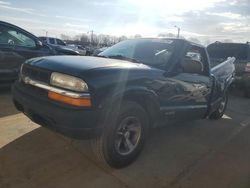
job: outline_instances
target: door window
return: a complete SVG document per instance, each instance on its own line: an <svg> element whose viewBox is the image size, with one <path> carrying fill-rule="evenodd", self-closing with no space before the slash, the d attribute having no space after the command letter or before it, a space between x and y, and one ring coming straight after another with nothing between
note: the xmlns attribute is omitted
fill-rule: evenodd
<svg viewBox="0 0 250 188"><path fill-rule="evenodd" d="M58 45L62 45L65 46L66 45L62 40L56 39L56 41Z"/></svg>
<svg viewBox="0 0 250 188"><path fill-rule="evenodd" d="M30 48L36 47L35 41L31 38L25 34L19 31L9 27L6 27L0 26L0 44L5 44L21 46L28 47L32 47Z"/></svg>
<svg viewBox="0 0 250 188"><path fill-rule="evenodd" d="M204 50L198 47L194 46L194 47L192 46L186 53L185 57L184 58L180 64L180 66L179 68L180 72L189 73L194 73L202 75L206 75L209 73L208 69L209 69L205 52Z"/></svg>
<svg viewBox="0 0 250 188"><path fill-rule="evenodd" d="M51 44L55 44L55 42L54 38L49 38L49 43Z"/></svg>

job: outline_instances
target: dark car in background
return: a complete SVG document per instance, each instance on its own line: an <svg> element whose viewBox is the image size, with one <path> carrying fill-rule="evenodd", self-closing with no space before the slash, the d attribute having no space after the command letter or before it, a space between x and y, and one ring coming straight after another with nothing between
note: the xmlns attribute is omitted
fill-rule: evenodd
<svg viewBox="0 0 250 188"><path fill-rule="evenodd" d="M93 53L93 56L96 56L105 50L109 48L110 47L100 47L102 48L95 49Z"/></svg>
<svg viewBox="0 0 250 188"><path fill-rule="evenodd" d="M58 55L81 55L81 53L77 49L69 47L70 46L67 46L65 42L60 39L51 37L39 37L40 40L44 43L48 45L55 50Z"/></svg>
<svg viewBox="0 0 250 188"><path fill-rule="evenodd" d="M95 50L95 48L91 46L88 46L84 49L86 49L86 55L89 56L93 55L93 54Z"/></svg>
<svg viewBox="0 0 250 188"><path fill-rule="evenodd" d="M44 42L50 45L59 46L66 46L66 43L60 39L51 37L39 37L39 39L40 39Z"/></svg>
<svg viewBox="0 0 250 188"><path fill-rule="evenodd" d="M81 55L78 51L65 46L57 47L49 44L45 42L44 38L39 38L27 31L19 27L12 24L6 22L0 21L0 86L8 86L15 81L18 77L18 73L22 63L26 60L31 58L43 56L60 55ZM56 39L57 44L65 44L60 39Z"/></svg>
<svg viewBox="0 0 250 188"><path fill-rule="evenodd" d="M68 44L67 47L75 50L79 52L80 55L86 55L87 50L85 49L86 48L81 45L73 44Z"/></svg>
<svg viewBox="0 0 250 188"><path fill-rule="evenodd" d="M244 90L245 95L250 98L250 44L249 42L245 43L228 43L216 42L211 44L207 46L207 48L210 58L212 66L215 66L223 61L228 57L235 57L236 59L235 63L236 73L236 78L235 83L236 87L237 87Z"/></svg>
<svg viewBox="0 0 250 188"><path fill-rule="evenodd" d="M57 54L54 50L47 45L43 44L37 37L21 28L6 22L0 21L0 86L8 85L18 78L18 72L22 63L26 60L35 57L53 55Z"/></svg>

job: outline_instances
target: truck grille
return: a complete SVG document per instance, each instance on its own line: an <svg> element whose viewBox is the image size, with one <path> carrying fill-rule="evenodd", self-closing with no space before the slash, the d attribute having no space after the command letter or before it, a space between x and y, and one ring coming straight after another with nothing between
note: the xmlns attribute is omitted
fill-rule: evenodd
<svg viewBox="0 0 250 188"><path fill-rule="evenodd" d="M50 76L51 72L46 70L31 66L27 65L24 65L22 69L22 73L20 73L24 76L26 76L34 80L36 80L41 82L48 83L49 85L50 80Z"/></svg>

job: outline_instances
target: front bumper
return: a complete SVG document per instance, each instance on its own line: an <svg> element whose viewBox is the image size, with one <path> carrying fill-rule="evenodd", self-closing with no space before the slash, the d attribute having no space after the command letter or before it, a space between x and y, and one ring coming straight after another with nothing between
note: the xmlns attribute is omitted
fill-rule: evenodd
<svg viewBox="0 0 250 188"><path fill-rule="evenodd" d="M47 91L43 89L38 88L16 81L12 88L13 100L15 105L17 109L27 115L31 120L40 125L62 134L69 137L79 139L87 139L99 136L101 134L102 126L102 109L85 109L81 107L76 107L69 105L53 101L47 97Z"/></svg>

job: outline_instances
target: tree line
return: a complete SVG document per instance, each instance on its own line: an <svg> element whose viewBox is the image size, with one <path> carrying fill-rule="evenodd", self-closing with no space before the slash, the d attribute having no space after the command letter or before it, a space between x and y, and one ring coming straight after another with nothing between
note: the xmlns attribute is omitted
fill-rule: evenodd
<svg viewBox="0 0 250 188"><path fill-rule="evenodd" d="M124 35L120 36L116 36L101 34L96 34L92 33L88 35L89 34L82 33L84 34L80 34L73 36L74 37L67 35L63 34L62 33L60 38L66 42L68 44L76 44L86 46L93 46L98 47L111 46L121 41L133 38L139 38L143 37L139 34L137 34L133 36L129 36L129 37ZM176 34L170 33L162 33L158 34L158 37L169 38L175 38L176 36ZM201 41L198 39L194 37L190 37L186 39L196 43L201 44ZM211 43L210 40L208 40L202 43L206 43L206 45ZM180 38L185 38L182 36L180 36ZM229 42L227 41L225 40L225 42Z"/></svg>
<svg viewBox="0 0 250 188"><path fill-rule="evenodd" d="M63 35L62 33L60 38L66 42L68 44L76 44L86 46L96 46L100 47L105 46L111 46L121 41L126 40L129 38L141 38L141 35L137 34L135 36L129 37L123 35L121 36L115 36L100 34L90 34L92 35L82 34L76 35L72 37L64 34Z"/></svg>

